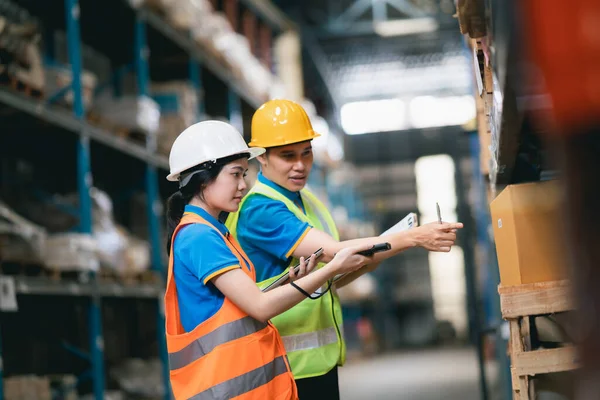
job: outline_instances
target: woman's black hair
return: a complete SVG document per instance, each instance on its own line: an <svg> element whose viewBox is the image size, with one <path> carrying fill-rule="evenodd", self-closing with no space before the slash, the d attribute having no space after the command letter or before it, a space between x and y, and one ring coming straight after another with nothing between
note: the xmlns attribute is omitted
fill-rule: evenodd
<svg viewBox="0 0 600 400"><path fill-rule="evenodd" d="M166 239L166 244L167 254L170 254L172 237L177 226L183 216L185 207L195 196L199 196L203 201L203 189L215 180L225 165L236 160L249 157L249 153L242 153L219 159L214 162L210 161L191 168L185 171L180 174L180 182L186 182L180 189L168 198L166 216L168 233Z"/></svg>

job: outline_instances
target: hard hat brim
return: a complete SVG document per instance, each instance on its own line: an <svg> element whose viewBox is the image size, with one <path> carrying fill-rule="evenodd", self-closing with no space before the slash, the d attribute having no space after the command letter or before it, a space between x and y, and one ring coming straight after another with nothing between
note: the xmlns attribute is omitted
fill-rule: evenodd
<svg viewBox="0 0 600 400"><path fill-rule="evenodd" d="M278 147L309 141L321 136L322 135L315 131L311 131L311 132L307 137L281 141L276 141L272 142L262 143L259 141L255 141L257 142L251 141L248 145L249 147L254 148L269 148Z"/></svg>
<svg viewBox="0 0 600 400"><path fill-rule="evenodd" d="M244 154L249 153L249 161L265 153L266 149L262 147L251 147L242 151L236 152L229 155L227 157L239 154ZM169 181L173 182L177 182L181 173L190 168L195 166L190 166L183 171L179 171L175 173L170 174L165 178Z"/></svg>

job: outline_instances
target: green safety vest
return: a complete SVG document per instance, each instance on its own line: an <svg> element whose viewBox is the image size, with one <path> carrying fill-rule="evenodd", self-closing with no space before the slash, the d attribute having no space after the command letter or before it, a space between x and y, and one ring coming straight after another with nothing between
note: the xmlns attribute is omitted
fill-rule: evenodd
<svg viewBox="0 0 600 400"><path fill-rule="evenodd" d="M299 379L324 375L337 365L343 365L346 357L346 346L343 339L342 316L342 310L338 296L333 287L328 293L316 300L306 299L287 311L271 319L282 337L289 359L294 378ZM306 214L290 200L274 189L264 184L257 182L240 204L238 212L229 214L226 225L231 233L237 240L237 226L239 218L239 214L243 209L245 201L253 195L262 195L275 200L283 202L296 217L314 227L331 235L334 239L339 240L339 235L333 219L325 206L307 189L300 191ZM257 283L259 287L263 288L289 271L287 268L282 274ZM289 265L294 266L300 261L294 258ZM323 267L324 263L319 263L317 268Z"/></svg>

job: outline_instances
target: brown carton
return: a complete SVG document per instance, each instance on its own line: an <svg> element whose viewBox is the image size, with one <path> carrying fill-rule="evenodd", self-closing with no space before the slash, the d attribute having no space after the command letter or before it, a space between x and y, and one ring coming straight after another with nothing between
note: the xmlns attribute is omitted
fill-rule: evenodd
<svg viewBox="0 0 600 400"><path fill-rule="evenodd" d="M491 203L491 212L500 272L501 284L507 286L564 279L568 278L565 254L565 245L562 239L564 222L561 215L562 198L558 181L547 181L507 186Z"/></svg>

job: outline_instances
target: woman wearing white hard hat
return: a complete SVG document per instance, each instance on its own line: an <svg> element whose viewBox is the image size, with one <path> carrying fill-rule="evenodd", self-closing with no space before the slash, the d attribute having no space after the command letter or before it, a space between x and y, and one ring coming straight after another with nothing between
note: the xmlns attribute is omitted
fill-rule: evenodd
<svg viewBox="0 0 600 400"><path fill-rule="evenodd" d="M297 280L298 285L284 285L267 292L261 292L256 285L254 266L218 217L222 212L236 212L246 187L244 180L249 160L265 152L262 148L248 148L239 132L229 124L217 121L205 121L191 126L179 135L172 147L169 159L170 173L167 179L179 183L179 190L169 198L167 207L169 268L165 298L166 336L169 358L171 387L175 398L262 400L267 399L287 400L299 398L281 336L268 320L306 299L304 291L312 293L337 274L356 270L369 262L369 258L356 254L370 246L360 246L341 250L329 264L309 275L315 263L301 261L301 269L297 276L290 270L291 281Z"/></svg>

